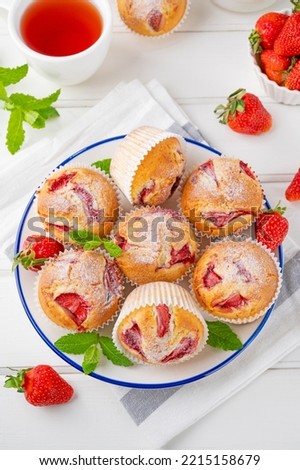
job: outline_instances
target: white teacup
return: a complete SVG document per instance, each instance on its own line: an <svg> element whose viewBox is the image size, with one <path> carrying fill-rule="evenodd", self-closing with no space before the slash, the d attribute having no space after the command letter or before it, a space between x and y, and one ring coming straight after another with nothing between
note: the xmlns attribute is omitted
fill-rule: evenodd
<svg viewBox="0 0 300 470"><path fill-rule="evenodd" d="M33 67L36 71L47 78L56 82L62 85L72 85L80 83L88 79L96 72L103 62L107 54L111 40L112 32L112 12L109 0L93 0L92 4L96 7L102 19L102 32L99 38L88 48L80 52L70 55L58 56L48 55L38 52L29 47L25 42L20 31L20 25L24 12L34 0L0 0L0 7L5 7L8 11L8 30L11 37L16 45L24 55L29 65Z"/></svg>

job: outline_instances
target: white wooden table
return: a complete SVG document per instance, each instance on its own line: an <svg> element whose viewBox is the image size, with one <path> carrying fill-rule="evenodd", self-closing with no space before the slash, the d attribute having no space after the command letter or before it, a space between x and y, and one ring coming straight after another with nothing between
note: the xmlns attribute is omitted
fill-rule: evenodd
<svg viewBox="0 0 300 470"><path fill-rule="evenodd" d="M54 136L57 130L70 123L101 99L113 87L120 82L138 78L144 82L157 77L201 130L209 143L227 154L241 158L255 167L265 184L266 192L271 203L276 203L291 176L299 166L299 127L300 107L290 107L274 103L263 94L250 65L247 54L247 37L259 13L243 14L228 12L217 7L208 0L193 0L189 17L178 32L163 40L147 40L128 32L115 14L114 31L110 53L103 66L93 78L81 85L63 88L58 105L61 117L48 123L44 131L27 131L26 145L31 145L43 135ZM111 386L79 373L64 363L44 343L33 329L22 308L8 261L2 255L0 273L0 313L1 317L0 338L0 449L137 449L147 447L135 426L113 394ZM166 445L167 449L300 449L300 348L265 373L246 388ZM27 406L21 397L2 387L8 367L23 367L39 363L47 363L56 367L76 389L76 398L66 407L58 407L55 412ZM213 112L216 105L225 101L225 96L241 86L261 97L274 119L273 129L265 135L258 137L242 136L219 124ZM24 64L24 59L11 42L6 29L6 13L0 9L0 66L14 66ZM54 91L56 85L38 76L32 69L20 86L20 91L30 93L34 90L42 96ZM5 149L6 115L0 110L1 168L13 158ZM273 9L279 10L290 6L288 0L275 2ZM269 190L269 181L278 182Z"/></svg>

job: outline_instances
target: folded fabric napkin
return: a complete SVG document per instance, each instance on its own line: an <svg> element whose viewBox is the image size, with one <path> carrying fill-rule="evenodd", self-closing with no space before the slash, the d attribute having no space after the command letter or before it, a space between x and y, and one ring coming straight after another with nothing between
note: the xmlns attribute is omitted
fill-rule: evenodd
<svg viewBox="0 0 300 470"><path fill-rule="evenodd" d="M145 437L145 448L161 448L173 437L201 418L230 397L300 344L300 284L300 248L289 237L285 243L285 256L284 281L276 307L262 331L251 345L231 363L212 375L190 384L179 387L154 390L130 389L116 386L112 387L122 404ZM154 79L144 87L137 79L127 84L120 84L99 103L68 128L63 130L52 140L46 138L30 148L20 152L17 158L1 172L0 179L1 196L0 205L2 228L0 235L0 244L8 256L12 256L12 248L18 224L25 206L33 191L51 170L72 153L94 142L113 136L126 133L132 129L141 125L151 125L176 132L198 141L205 141L199 130L190 121L161 85Z"/></svg>

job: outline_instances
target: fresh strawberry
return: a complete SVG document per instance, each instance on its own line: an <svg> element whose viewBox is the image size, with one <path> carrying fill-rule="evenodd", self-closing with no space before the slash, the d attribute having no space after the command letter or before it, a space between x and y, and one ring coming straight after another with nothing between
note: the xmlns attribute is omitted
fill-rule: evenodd
<svg viewBox="0 0 300 470"><path fill-rule="evenodd" d="M291 182L287 188L285 192L285 196L288 201L296 201L300 200L300 167Z"/></svg>
<svg viewBox="0 0 300 470"><path fill-rule="evenodd" d="M278 12L269 12L259 17L255 25L255 29L253 29L249 37L250 44L252 49L255 54L262 52L263 49L272 49L275 41L282 29L284 25L288 18L288 15Z"/></svg>
<svg viewBox="0 0 300 470"><path fill-rule="evenodd" d="M300 91L300 61L299 59L291 69L289 73L285 82L285 87L291 90L296 90Z"/></svg>
<svg viewBox="0 0 300 470"><path fill-rule="evenodd" d="M289 226L288 220L283 216L286 208L280 208L280 201L274 209L267 210L261 213L258 218L256 224L256 236L257 240L273 251L282 243L288 232Z"/></svg>
<svg viewBox="0 0 300 470"><path fill-rule="evenodd" d="M19 370L16 376L7 376L4 387L9 388L16 388L18 392L24 392L25 398L29 403L35 406L45 406L62 404L68 402L72 398L74 391L71 385L66 382L53 368L47 365L39 365L29 369Z"/></svg>
<svg viewBox="0 0 300 470"><path fill-rule="evenodd" d="M14 270L17 265L21 264L24 268L29 270L36 271L40 270L42 265L51 257L55 256L60 252L64 251L64 246L59 242L49 237L44 236L42 235L34 234L27 237L23 244L23 248L14 258L12 269Z"/></svg>
<svg viewBox="0 0 300 470"><path fill-rule="evenodd" d="M239 89L228 96L228 101L226 105L218 105L214 112L217 113L220 123L224 124L228 124L231 129L238 133L254 135L268 131L272 126L272 118L269 112L264 107L258 97L248 92L244 89Z"/></svg>
<svg viewBox="0 0 300 470"><path fill-rule="evenodd" d="M288 75L288 70L291 64L291 58L282 56L280 56L270 49L267 49L262 52L260 56L261 64L261 68L263 72L267 75L269 79L275 81L279 85L283 85Z"/></svg>
<svg viewBox="0 0 300 470"><path fill-rule="evenodd" d="M279 55L288 56L290 57L300 55L300 2L299 7L295 5L296 12L289 16L278 36L274 43L274 51Z"/></svg>

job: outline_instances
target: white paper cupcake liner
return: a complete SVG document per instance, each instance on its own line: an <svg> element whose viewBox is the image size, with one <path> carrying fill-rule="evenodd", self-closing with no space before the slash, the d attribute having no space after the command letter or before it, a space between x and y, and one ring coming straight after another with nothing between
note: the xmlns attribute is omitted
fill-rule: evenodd
<svg viewBox="0 0 300 470"><path fill-rule="evenodd" d="M146 211L152 212L162 210L160 211L165 211L176 212L180 216L180 220L188 226L197 246L196 247L195 258L195 262L189 266L189 267L182 275L172 282L176 284L180 283L184 279L187 277L193 268L194 264L197 262L199 255L199 245L194 229L192 225L184 215L183 213L178 211L175 209L171 209L160 206L146 206L140 207L140 206L132 209L132 210L121 215L115 225L111 233L110 237L112 241L113 241L118 232L118 227L119 223L124 221L124 218L128 217L141 210ZM142 285L134 281L127 277L125 273L123 273L126 280L132 287L136 287ZM156 281L154 280L150 282L171 282L169 281ZM141 267L142 270L142 264Z"/></svg>
<svg viewBox="0 0 300 470"><path fill-rule="evenodd" d="M173 363L174 365L192 358L198 354L203 349L207 342L208 336L208 329L199 307L187 290L177 284L165 282L153 282L135 288L126 298L118 318L114 326L112 334L112 338L117 348L121 351L134 362L145 365L149 365L130 354L123 346L118 337L117 330L122 320L135 310L141 307L158 305L163 303L169 307L177 306L189 311L193 314L200 320L203 327L203 336L196 351L190 355L182 358ZM156 364L165 366L173 364Z"/></svg>
<svg viewBox="0 0 300 470"><path fill-rule="evenodd" d="M121 17L120 13L119 12L118 7L116 8L119 16L122 22L126 28L128 32L135 34L138 37L149 39L160 40L165 38L171 35L179 29L181 28L187 17L189 13L191 4L191 0L187 0L187 3L185 11L182 17L179 22L175 25L173 29L162 34L156 35L152 35L150 34L148 35L140 33L129 27Z"/></svg>
<svg viewBox="0 0 300 470"><path fill-rule="evenodd" d="M266 307L254 315L250 317L237 319L228 319L225 317L214 315L209 311L204 308L199 302L194 291L193 282L194 272L196 268L196 264L194 267L190 275L189 284L189 288L192 296L194 300L198 304L201 311L204 316L208 315L209 317L222 322L240 325L243 324L251 323L265 315L267 312L277 300L282 284L282 272L278 260L273 252L260 242L257 241L250 238L246 238L245 239L243 235L239 236L235 236L227 237L219 241L211 241L209 246L201 251L200 258L211 245L220 244L230 241L250 242L262 248L272 259L276 268L278 276L278 281L277 288L272 299Z"/></svg>
<svg viewBox="0 0 300 470"><path fill-rule="evenodd" d="M208 233L207 231L203 232L199 231L192 221L190 221L191 225L194 227L195 233L200 239L203 237L210 240L219 239L224 239L229 236L238 236L248 230L256 221L258 217L260 212L263 208L265 203L265 196L264 189L256 173L250 165L242 160L238 158L234 157L229 157L223 153L222 155L210 158L209 160L225 157L223 158L230 158L241 161L246 164L249 169L253 174L262 191L262 205L258 210L256 215L252 215L251 219L241 227L233 232L232 234L216 235ZM178 197L176 202L177 210L187 219L188 219L183 212L181 204L183 188L187 180L194 171L205 162L195 165L188 173L184 181L181 182L180 188L178 192Z"/></svg>
<svg viewBox="0 0 300 470"><path fill-rule="evenodd" d="M184 138L177 134L148 126L142 126L130 132L119 144L112 158L111 167L111 174L112 178L131 204L133 204L131 193L132 182L139 166L150 151L152 149L161 142L167 138L174 137L178 139L185 154L186 145Z"/></svg>
<svg viewBox="0 0 300 470"><path fill-rule="evenodd" d="M35 278L33 286L33 297L36 308L36 313L44 319L48 324L51 328L55 328L61 334L63 332L78 333L79 329L67 328L59 325L49 318L47 314L44 311L40 303L38 294L38 290L40 279L44 269L56 258L49 258L38 272ZM120 289L123 293L118 302L118 307L115 312L108 320L104 322L99 326L89 329L85 329L84 332L91 332L101 330L115 321L119 314L122 308L124 301L124 292L125 288L124 281L124 276L120 270ZM110 261L115 261L106 251L99 249L93 250L102 254L106 259ZM72 248L67 251L72 252L80 251L80 249L72 249ZM62 256L65 252L61 252L61 256Z"/></svg>

